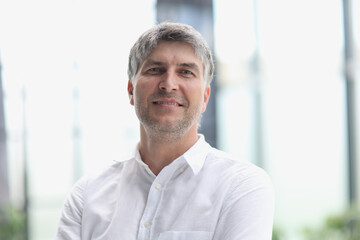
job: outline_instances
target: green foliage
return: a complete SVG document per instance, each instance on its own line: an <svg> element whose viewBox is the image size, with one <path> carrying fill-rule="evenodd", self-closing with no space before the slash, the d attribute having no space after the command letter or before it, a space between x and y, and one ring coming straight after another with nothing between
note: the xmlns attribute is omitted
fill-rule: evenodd
<svg viewBox="0 0 360 240"><path fill-rule="evenodd" d="M355 209L356 208L352 208L342 213L328 217L321 228L317 229L313 229L309 228L305 229L304 233L307 240L360 240L360 211Z"/></svg>
<svg viewBox="0 0 360 240"><path fill-rule="evenodd" d="M25 220L24 213L12 207L8 207L4 209L0 209L0 239L5 240L24 240L25 238Z"/></svg>
<svg viewBox="0 0 360 240"><path fill-rule="evenodd" d="M285 239L283 237L283 233L276 225L273 229L272 238L272 240L281 240Z"/></svg>

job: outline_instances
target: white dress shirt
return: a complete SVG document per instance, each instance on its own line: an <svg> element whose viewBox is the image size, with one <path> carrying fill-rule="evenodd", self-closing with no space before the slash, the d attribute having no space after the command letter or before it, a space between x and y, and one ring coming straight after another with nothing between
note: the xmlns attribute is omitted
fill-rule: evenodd
<svg viewBox="0 0 360 240"><path fill-rule="evenodd" d="M166 167L156 176L142 160L137 148L128 160L115 163L100 174L90 177L82 178L73 188L64 206L56 239L78 240L76 239L91 240L211 240L271 240L274 205L274 197L272 184L267 175L263 170L246 161L236 161L222 152L211 147L206 143L202 135L196 144L181 156Z"/></svg>

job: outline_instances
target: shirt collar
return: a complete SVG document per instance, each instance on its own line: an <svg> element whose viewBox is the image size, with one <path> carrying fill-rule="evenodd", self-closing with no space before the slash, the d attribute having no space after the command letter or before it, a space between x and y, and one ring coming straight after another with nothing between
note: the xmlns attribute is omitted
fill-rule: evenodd
<svg viewBox="0 0 360 240"><path fill-rule="evenodd" d="M197 175L202 168L205 162L206 158L207 155L210 149L210 145L206 142L204 136L200 134L199 133L199 138L197 142L187 151L183 154L183 156L191 168L195 176L196 175Z"/></svg>
<svg viewBox="0 0 360 240"><path fill-rule="evenodd" d="M205 137L201 134L199 134L199 138L196 143L181 156L177 159L184 158L185 160L191 168L195 176L196 175L200 172L205 162L206 158L206 157L211 147L205 140ZM147 166L142 160L139 152L138 145L138 143L136 146L126 159L127 160L135 159L133 160L135 160L143 166Z"/></svg>

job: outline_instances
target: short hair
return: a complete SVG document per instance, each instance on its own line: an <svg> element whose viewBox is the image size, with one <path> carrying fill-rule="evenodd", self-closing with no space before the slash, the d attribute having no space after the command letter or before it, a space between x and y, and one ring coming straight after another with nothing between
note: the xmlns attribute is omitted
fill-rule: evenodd
<svg viewBox="0 0 360 240"><path fill-rule="evenodd" d="M142 34L131 49L129 57L128 68L128 77L132 82L140 66L145 59L157 46L160 41L175 41L184 42L190 44L201 61L204 67L204 80L206 84L210 84L212 80L214 72L214 64L211 51L207 43L198 31L189 25L178 23L164 22L154 26Z"/></svg>

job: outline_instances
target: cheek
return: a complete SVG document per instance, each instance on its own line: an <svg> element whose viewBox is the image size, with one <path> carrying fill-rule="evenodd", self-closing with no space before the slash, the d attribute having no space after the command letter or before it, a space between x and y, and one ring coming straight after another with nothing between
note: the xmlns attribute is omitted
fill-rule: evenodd
<svg viewBox="0 0 360 240"><path fill-rule="evenodd" d="M144 86L137 86L134 91L133 101L135 105L138 104L138 105L140 104L144 104L144 102L146 98L146 94L143 90L147 88Z"/></svg>
<svg viewBox="0 0 360 240"><path fill-rule="evenodd" d="M134 91L133 100L133 102L135 106L138 105L138 104L140 101L139 97L141 97L141 93L137 92L139 91Z"/></svg>
<svg viewBox="0 0 360 240"><path fill-rule="evenodd" d="M190 104L195 105L202 110L204 110L205 104L205 100L204 95L202 91L194 91L188 94L189 98L188 99L190 103Z"/></svg>

